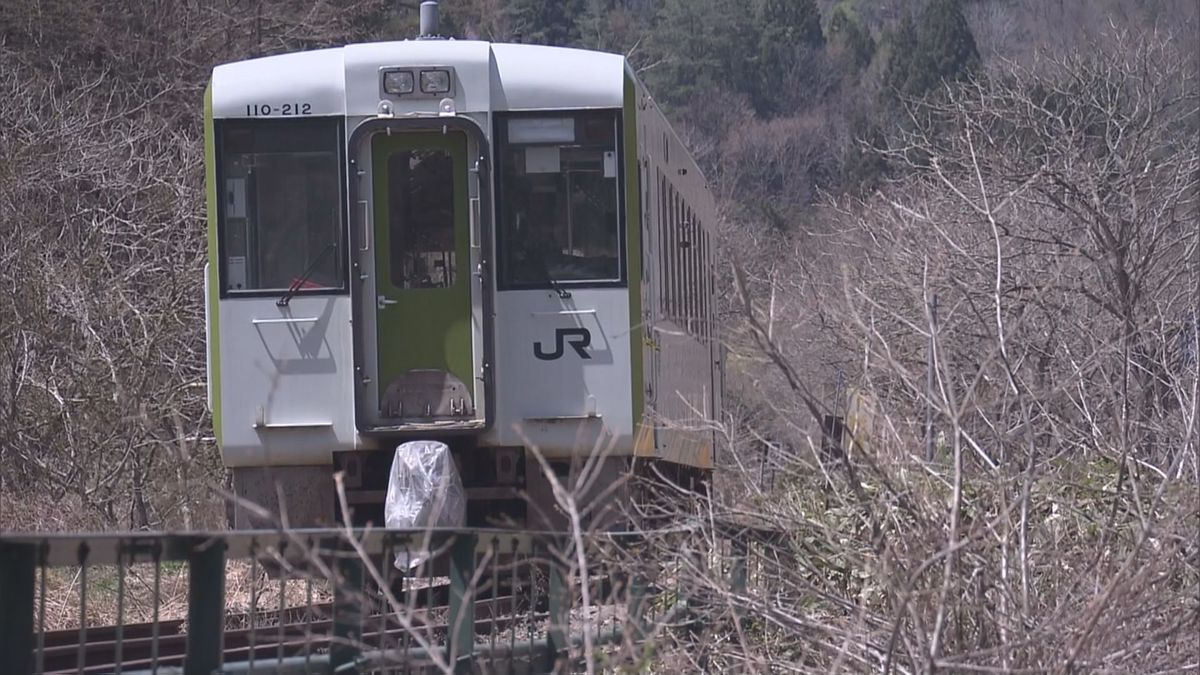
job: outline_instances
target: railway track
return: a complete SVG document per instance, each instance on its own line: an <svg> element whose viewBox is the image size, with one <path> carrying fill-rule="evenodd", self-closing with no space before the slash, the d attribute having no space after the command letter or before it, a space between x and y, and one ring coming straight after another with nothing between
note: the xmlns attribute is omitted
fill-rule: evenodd
<svg viewBox="0 0 1200 675"><path fill-rule="evenodd" d="M183 665L188 639L185 620L162 621L47 632L39 636L38 671L46 674L75 673L93 674L152 670ZM332 602L285 608L282 623L277 612L227 614L226 626L245 626L226 629L223 636L224 662L267 663L328 653L332 645L335 621ZM408 599L410 630L400 625L392 613L374 611L363 614L361 643L377 649L395 649L402 660L409 649L418 647L412 632L421 633L430 643L439 644L448 634L449 584L438 584L415 590ZM529 597L513 593L511 587L475 601L474 634L494 637L507 631L504 642L514 644L542 635L548 614L543 602L534 607ZM526 630L520 630L520 624L527 624Z"/></svg>
<svg viewBox="0 0 1200 675"><path fill-rule="evenodd" d="M40 659L38 670L44 673L102 673L143 670L182 665L187 645L186 621L181 619L50 631L38 636L40 647L34 655ZM248 661L302 655L328 649L333 629L333 603L326 602L274 610L226 614L223 646L227 661ZM449 584L438 584L423 588L411 597L410 608L429 614L449 608ZM373 611L364 617L364 626L388 626L388 614ZM364 643L370 638L378 640L397 632L397 627L363 632ZM438 630L439 626L429 626L418 613L412 621L422 629Z"/></svg>
<svg viewBox="0 0 1200 675"><path fill-rule="evenodd" d="M119 662L123 670L153 669L159 666L176 666L181 664L186 651L187 637L184 620L170 620L155 624L147 623L89 628L85 631L75 630L56 631L46 634L44 648L41 653L43 673L82 672L113 672ZM295 640L297 632L302 636L306 627L313 627L314 634L331 624L327 619L314 622L288 622L279 626L282 630L272 633L276 626L259 626L253 629L226 630L225 635L226 651L248 650L252 640L257 642L256 651L273 646L286 647ZM305 608L293 608L303 615ZM313 607L314 613L320 612L321 607Z"/></svg>

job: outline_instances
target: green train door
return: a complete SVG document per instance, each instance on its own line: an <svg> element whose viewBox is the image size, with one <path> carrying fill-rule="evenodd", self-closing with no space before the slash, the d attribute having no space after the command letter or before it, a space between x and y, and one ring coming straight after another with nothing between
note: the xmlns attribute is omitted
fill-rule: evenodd
<svg viewBox="0 0 1200 675"><path fill-rule="evenodd" d="M380 422L399 426L428 423L451 427L456 420L467 424L483 415L476 415L473 364L469 202L466 135L457 131L378 134L372 140L376 293L376 336Z"/></svg>

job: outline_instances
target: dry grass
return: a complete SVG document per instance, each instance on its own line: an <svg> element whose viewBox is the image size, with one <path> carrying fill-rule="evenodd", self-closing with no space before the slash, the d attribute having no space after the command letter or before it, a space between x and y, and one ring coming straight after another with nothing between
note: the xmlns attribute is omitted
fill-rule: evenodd
<svg viewBox="0 0 1200 675"><path fill-rule="evenodd" d="M32 489L16 489L10 484L0 490L0 532L84 532L102 530L104 525L93 514L81 506L80 500L68 493L57 499L46 493Z"/></svg>
<svg viewBox="0 0 1200 675"><path fill-rule="evenodd" d="M155 566L148 563L125 566L123 582L119 569L111 565L88 567L86 577L86 597L81 596L83 576L79 567L49 569L46 574L46 630L61 630L79 628L81 606L86 606L86 625L90 627L116 625L122 596L124 600L123 619L126 624L152 622L156 608L160 621L183 620L187 617L189 576L186 563L166 562L160 566L159 591L155 596ZM273 579L259 566L252 572L250 561L236 560L226 562L225 604L229 628L241 628L244 621L240 616L254 612L257 626L268 626L274 623L281 604L286 609L331 602L333 597L332 586L326 579L313 578L310 588L305 578Z"/></svg>

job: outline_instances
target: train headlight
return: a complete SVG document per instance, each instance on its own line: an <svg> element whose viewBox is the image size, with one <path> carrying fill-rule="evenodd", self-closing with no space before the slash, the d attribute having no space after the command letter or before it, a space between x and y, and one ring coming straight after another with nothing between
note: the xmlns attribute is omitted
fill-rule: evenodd
<svg viewBox="0 0 1200 675"><path fill-rule="evenodd" d="M449 93L451 82L450 72L447 70L422 70L420 73L420 85L422 93L431 94L442 94Z"/></svg>
<svg viewBox="0 0 1200 675"><path fill-rule="evenodd" d="M383 77L383 86L386 93L395 95L412 94L414 91L414 77L412 71L386 71ZM424 83L424 73L422 73L422 83Z"/></svg>

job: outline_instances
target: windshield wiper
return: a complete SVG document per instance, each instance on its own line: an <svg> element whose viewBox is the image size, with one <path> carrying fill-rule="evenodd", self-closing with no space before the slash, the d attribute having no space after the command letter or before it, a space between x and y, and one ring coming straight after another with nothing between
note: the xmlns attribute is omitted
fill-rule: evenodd
<svg viewBox="0 0 1200 675"><path fill-rule="evenodd" d="M556 291L560 299L568 299L572 297L571 293L558 281L553 278L547 266L544 276L546 283L555 291Z"/></svg>
<svg viewBox="0 0 1200 675"><path fill-rule="evenodd" d="M563 282L554 280L547 276L545 281L550 282L550 287L554 289L554 291L558 292L558 297L565 300L571 297L571 292L563 286Z"/></svg>
<svg viewBox="0 0 1200 675"><path fill-rule="evenodd" d="M279 298L276 302L277 306L283 307L288 306L291 299L296 293L309 279L317 267L331 250L337 250L337 242L331 242L320 252L300 277L294 279L284 295Z"/></svg>

